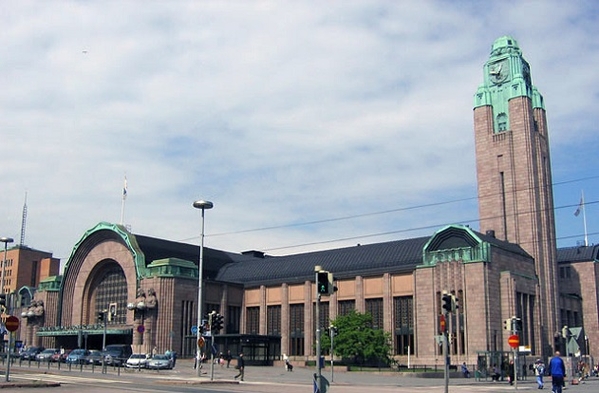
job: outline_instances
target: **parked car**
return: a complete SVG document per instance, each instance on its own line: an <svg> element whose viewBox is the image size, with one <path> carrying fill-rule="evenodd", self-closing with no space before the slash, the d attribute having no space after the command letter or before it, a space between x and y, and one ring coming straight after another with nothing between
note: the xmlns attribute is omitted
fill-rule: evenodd
<svg viewBox="0 0 599 393"><path fill-rule="evenodd" d="M103 355L101 351L99 350L90 350L89 353L86 358L86 363L91 364L99 365L102 364Z"/></svg>
<svg viewBox="0 0 599 393"><path fill-rule="evenodd" d="M146 368L149 360L147 355L145 354L132 354L127 360L125 364L126 368Z"/></svg>
<svg viewBox="0 0 599 393"><path fill-rule="evenodd" d="M22 360L35 360L36 355L43 351L46 348L42 347L30 347L26 349L20 354Z"/></svg>
<svg viewBox="0 0 599 393"><path fill-rule="evenodd" d="M48 348L37 354L35 357L36 360L46 362L51 361L51 357L56 354L60 354L60 350L56 348Z"/></svg>
<svg viewBox="0 0 599 393"><path fill-rule="evenodd" d="M104 358L107 365L119 366L123 365L126 361L132 354L131 345L123 344L110 344L112 345L107 345L105 351L102 352Z"/></svg>
<svg viewBox="0 0 599 393"><path fill-rule="evenodd" d="M152 369L172 369L173 367L173 359L165 354L157 354L147 361L147 368Z"/></svg>
<svg viewBox="0 0 599 393"><path fill-rule="evenodd" d="M65 349L67 350L62 350L58 352L60 353L53 354L50 359L51 362L58 362L65 363L66 361L66 359L71 350L69 349Z"/></svg>
<svg viewBox="0 0 599 393"><path fill-rule="evenodd" d="M84 364L86 360L86 358L89 353L89 351L85 349L75 349L70 352L68 356L67 355L66 363L71 364Z"/></svg>

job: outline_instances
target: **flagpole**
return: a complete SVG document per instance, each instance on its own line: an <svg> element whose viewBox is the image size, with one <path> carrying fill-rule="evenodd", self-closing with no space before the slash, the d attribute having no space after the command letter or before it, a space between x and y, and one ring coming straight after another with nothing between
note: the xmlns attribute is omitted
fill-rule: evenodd
<svg viewBox="0 0 599 393"><path fill-rule="evenodd" d="M588 235L587 228L586 215L584 197L584 193L581 189L582 207L583 222L584 228L584 244L586 248L588 245Z"/></svg>
<svg viewBox="0 0 599 393"><path fill-rule="evenodd" d="M127 179L125 174L123 190L122 195L121 212L120 221L120 225L124 225L124 217L125 203L127 195Z"/></svg>

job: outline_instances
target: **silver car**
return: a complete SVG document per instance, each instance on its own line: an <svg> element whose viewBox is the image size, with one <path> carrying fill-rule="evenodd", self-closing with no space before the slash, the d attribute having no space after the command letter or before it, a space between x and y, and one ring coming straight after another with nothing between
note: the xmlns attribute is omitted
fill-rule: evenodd
<svg viewBox="0 0 599 393"><path fill-rule="evenodd" d="M164 354L156 354L158 355L154 355L151 359L150 358L147 364L147 368L152 369L172 369L173 367L173 363L171 358Z"/></svg>
<svg viewBox="0 0 599 393"><path fill-rule="evenodd" d="M148 358L146 354L132 354L128 359L124 365L128 368L146 368L148 362Z"/></svg>

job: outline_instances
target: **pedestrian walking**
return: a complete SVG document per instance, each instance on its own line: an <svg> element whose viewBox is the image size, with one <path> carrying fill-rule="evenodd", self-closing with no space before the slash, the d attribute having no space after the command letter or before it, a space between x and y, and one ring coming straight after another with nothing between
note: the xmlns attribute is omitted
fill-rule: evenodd
<svg viewBox="0 0 599 393"><path fill-rule="evenodd" d="M543 378L545 371L545 366L542 361L541 359L537 359L535 363L535 368L534 368L538 389L543 389L544 387L544 383Z"/></svg>
<svg viewBox="0 0 599 393"><path fill-rule="evenodd" d="M514 384L515 376L515 368L514 361L512 360L510 360L508 367L508 380L510 385L512 385Z"/></svg>
<svg viewBox="0 0 599 393"><path fill-rule="evenodd" d="M225 356L226 364L228 369L230 367L230 363L232 359L231 351L229 350L228 350L226 355Z"/></svg>
<svg viewBox="0 0 599 393"><path fill-rule="evenodd" d="M562 388L564 383L565 371L565 365L563 361L560 356L560 352L556 351L554 356L551 360L549 364L549 369L552 379L552 389L553 393L562 393Z"/></svg>
<svg viewBox="0 0 599 393"><path fill-rule="evenodd" d="M234 377L236 379L240 377L240 381L244 381L244 374L245 364L243 356L243 353L240 353L237 361L236 370L237 368L239 370L238 374Z"/></svg>

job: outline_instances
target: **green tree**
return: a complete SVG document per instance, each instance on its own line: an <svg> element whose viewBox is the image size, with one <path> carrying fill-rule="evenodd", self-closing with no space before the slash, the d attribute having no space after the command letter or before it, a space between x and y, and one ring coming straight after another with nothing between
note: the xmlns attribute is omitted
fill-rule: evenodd
<svg viewBox="0 0 599 393"><path fill-rule="evenodd" d="M367 362L371 362L390 364L391 360L391 334L381 329L372 329L372 316L368 313L359 313L353 310L348 314L340 316L330 323L337 328L338 333L334 339L334 351L335 355L348 360L356 364L363 364ZM321 339L321 346L324 351L330 351L330 330L324 330Z"/></svg>

